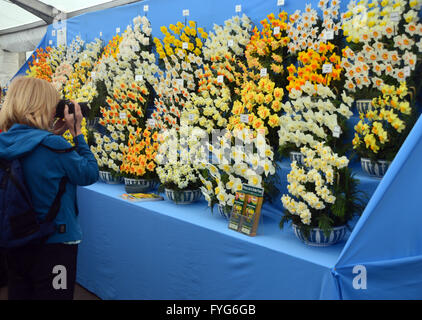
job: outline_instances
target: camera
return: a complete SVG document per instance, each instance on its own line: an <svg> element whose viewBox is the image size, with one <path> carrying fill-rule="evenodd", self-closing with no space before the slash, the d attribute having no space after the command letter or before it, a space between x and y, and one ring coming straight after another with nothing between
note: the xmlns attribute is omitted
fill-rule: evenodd
<svg viewBox="0 0 422 320"><path fill-rule="evenodd" d="M68 105L68 110L69 114L73 114L75 111L75 107L73 103L71 101L67 100L60 100L56 109L55 119L56 118L63 119L64 117L64 110L66 105ZM90 109L87 102L81 102L79 103L83 117L88 117Z"/></svg>

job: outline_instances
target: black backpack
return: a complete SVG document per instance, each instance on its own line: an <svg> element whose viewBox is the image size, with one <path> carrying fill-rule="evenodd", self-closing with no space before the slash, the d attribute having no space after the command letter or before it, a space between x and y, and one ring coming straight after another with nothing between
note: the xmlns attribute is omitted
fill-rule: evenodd
<svg viewBox="0 0 422 320"><path fill-rule="evenodd" d="M66 190L67 177L63 177L60 183L58 192L50 209L44 221L38 221L37 214L34 210L32 203L30 194L26 185L20 160L16 159L11 161L0 159L0 248L8 249L20 247L30 244L40 244L45 242L56 230L55 219L60 209L61 199ZM74 149L62 150L57 150L46 147L52 151L62 153L71 151Z"/></svg>

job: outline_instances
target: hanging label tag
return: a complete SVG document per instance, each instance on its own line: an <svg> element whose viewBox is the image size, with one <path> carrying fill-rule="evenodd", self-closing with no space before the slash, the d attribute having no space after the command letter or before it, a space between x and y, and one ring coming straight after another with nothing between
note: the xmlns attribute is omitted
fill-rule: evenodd
<svg viewBox="0 0 422 320"><path fill-rule="evenodd" d="M391 12L390 15L390 20L394 22L399 22L400 20L400 13L398 12Z"/></svg>
<svg viewBox="0 0 422 320"><path fill-rule="evenodd" d="M230 41L229 39L227 45L228 43L228 47L232 47L234 45L234 41L230 39Z"/></svg>
<svg viewBox="0 0 422 320"><path fill-rule="evenodd" d="M280 34L280 27L275 27L274 30L273 34L274 32L274 35L276 35Z"/></svg>
<svg viewBox="0 0 422 320"><path fill-rule="evenodd" d="M36 59L36 63L38 64L39 63L39 59Z"/></svg>
<svg viewBox="0 0 422 320"><path fill-rule="evenodd" d="M324 64L323 67L322 73L331 73L332 71L332 64Z"/></svg>
<svg viewBox="0 0 422 320"><path fill-rule="evenodd" d="M53 41L51 40L49 40L49 45L52 45L53 43Z"/></svg>
<svg viewBox="0 0 422 320"><path fill-rule="evenodd" d="M180 85L181 87L185 84L184 83L183 79L176 79L176 81L179 87Z"/></svg>
<svg viewBox="0 0 422 320"><path fill-rule="evenodd" d="M154 119L148 119L147 122L148 125L152 127L155 127L156 123L156 120Z"/></svg>
<svg viewBox="0 0 422 320"><path fill-rule="evenodd" d="M61 28L63 29L57 30L57 45L60 46L66 46L67 42L67 35L66 28Z"/></svg>
<svg viewBox="0 0 422 320"><path fill-rule="evenodd" d="M100 32L99 35L101 37L104 35L102 34L104 33Z"/></svg>
<svg viewBox="0 0 422 320"><path fill-rule="evenodd" d="M183 16L189 16L189 9L185 9L184 11L183 9Z"/></svg>
<svg viewBox="0 0 422 320"><path fill-rule="evenodd" d="M260 71L260 76L263 77L267 76L267 69L266 68L262 68Z"/></svg>
<svg viewBox="0 0 422 320"><path fill-rule="evenodd" d="M217 78L217 82L219 83L223 83L224 81L224 76L223 75L219 75Z"/></svg>
<svg viewBox="0 0 422 320"><path fill-rule="evenodd" d="M120 27L116 28L116 33L120 33L121 31Z"/></svg>
<svg viewBox="0 0 422 320"><path fill-rule="evenodd" d="M236 13L240 13L242 9L242 6L240 5L236 5L235 7L235 11Z"/></svg>
<svg viewBox="0 0 422 320"><path fill-rule="evenodd" d="M336 126L333 131L333 137L338 138L340 137L341 133L342 132L340 127L338 126Z"/></svg>
<svg viewBox="0 0 422 320"><path fill-rule="evenodd" d="M188 116L189 121L193 121L195 118L195 114L190 113Z"/></svg>
<svg viewBox="0 0 422 320"><path fill-rule="evenodd" d="M56 35L56 30L52 30L52 36L55 37Z"/></svg>
<svg viewBox="0 0 422 320"><path fill-rule="evenodd" d="M135 81L139 82L137 81L143 81L143 76L141 75L136 75L135 77Z"/></svg>
<svg viewBox="0 0 422 320"><path fill-rule="evenodd" d="M188 49L188 43L187 42L183 42L182 47L184 49Z"/></svg>
<svg viewBox="0 0 422 320"><path fill-rule="evenodd" d="M96 72L91 72L91 77L93 80L96 76Z"/></svg>
<svg viewBox="0 0 422 320"><path fill-rule="evenodd" d="M325 40L333 40L334 38L334 32L331 30L329 30L325 32L324 37Z"/></svg>
<svg viewBox="0 0 422 320"><path fill-rule="evenodd" d="M244 123L248 124L249 122L249 115L247 114L241 114L240 117L241 122Z"/></svg>
<svg viewBox="0 0 422 320"><path fill-rule="evenodd" d="M403 70L404 74L405 77L409 77L411 72L411 70L409 66L405 66Z"/></svg>
<svg viewBox="0 0 422 320"><path fill-rule="evenodd" d="M149 10L149 5L144 5L143 10L144 12L148 12Z"/></svg>
<svg viewBox="0 0 422 320"><path fill-rule="evenodd" d="M277 6L284 6L285 2L284 0L278 0L277 2Z"/></svg>
<svg viewBox="0 0 422 320"><path fill-rule="evenodd" d="M127 114L125 112L121 112L119 115L120 119L127 119Z"/></svg>

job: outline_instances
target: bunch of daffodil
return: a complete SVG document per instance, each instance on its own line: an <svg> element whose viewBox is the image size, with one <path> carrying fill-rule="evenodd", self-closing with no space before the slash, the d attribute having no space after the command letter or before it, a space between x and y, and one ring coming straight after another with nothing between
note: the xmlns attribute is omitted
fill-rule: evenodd
<svg viewBox="0 0 422 320"><path fill-rule="evenodd" d="M288 36L291 40L288 45L290 53L294 54L311 48L318 52L319 44L322 41L334 40L340 37L341 24L339 18L339 12L340 0L322 0L318 2L318 6L322 13L322 19L319 18L316 10L312 8L310 4L307 4L304 12L300 13L299 9L291 15L290 14L288 25Z"/></svg>
<svg viewBox="0 0 422 320"><path fill-rule="evenodd" d="M282 77L285 71L286 62L289 54L288 50L288 46L290 39L287 35L289 27L287 23L288 18L288 14L283 11L276 18L272 12L266 17L268 18L261 21L262 27L262 31L259 31L257 27L254 28L252 37L246 48L245 55L247 59L248 68L260 73L262 69L266 69L266 71L269 75L271 80L279 82L281 87L286 84L286 76Z"/></svg>
<svg viewBox="0 0 422 320"><path fill-rule="evenodd" d="M102 135L98 132L94 132L95 145L90 146L91 151L96 159L99 167L100 171L106 171L111 173L115 177L120 176L120 167L123 161L123 155L127 150L128 147L125 143L125 136L120 135L118 130L120 126L116 126L116 131L112 131L114 127L108 128L112 133L110 137L106 135Z"/></svg>
<svg viewBox="0 0 422 320"><path fill-rule="evenodd" d="M180 125L180 119L182 112L185 108L188 101L190 101L191 95L196 92L198 79L203 76L204 72L202 68L203 62L201 58L192 53L185 55L185 51L179 50L177 54L164 58L165 64L165 73L159 72L159 79L154 87L157 96L154 102L155 106L155 110L152 114L152 119L154 122L149 128L178 128Z"/></svg>
<svg viewBox="0 0 422 320"><path fill-rule="evenodd" d="M333 227L342 226L352 219L355 213L360 213L358 205L359 201L356 188L357 182L353 177L347 167L349 160L345 157L340 157L329 147L319 142L314 148L303 147L301 150L305 157L303 166L298 164L294 161L291 165L291 170L287 177L288 183L288 194L283 195L281 199L285 210L284 215L281 221L281 228L286 222L291 221L304 232L309 232L310 228L321 228L328 237Z"/></svg>
<svg viewBox="0 0 422 320"><path fill-rule="evenodd" d="M199 178L198 165L208 157L208 153L205 152L205 139L209 138L204 130L183 124L178 129L174 128L164 130L160 132L160 145L156 158L157 166L156 171L160 180L162 188L165 188L177 191L198 189L201 185Z"/></svg>
<svg viewBox="0 0 422 320"><path fill-rule="evenodd" d="M269 141L270 145L274 148L278 147L277 131L280 125L280 117L283 112L283 105L282 101L284 96L284 89L276 86L275 82L271 80L269 76L261 77L258 73L258 80L254 80L253 73L250 73L252 80L250 79L242 84L240 95L240 99L234 101L233 106L231 111L232 115L229 120L228 129L233 130L235 129L240 130L247 128L254 130L263 130Z"/></svg>
<svg viewBox="0 0 422 320"><path fill-rule="evenodd" d="M419 21L418 12L422 5L422 1L418 0L409 1L395 0L371 1L363 0L359 2L351 1L348 6L348 10L343 16L343 29L351 48L345 53L344 65L348 79L346 86L358 99L377 97L384 84L398 86L403 81L412 81L419 82L416 77L419 76L421 66L419 58L422 51L422 25Z"/></svg>
<svg viewBox="0 0 422 320"><path fill-rule="evenodd" d="M341 57L337 55L335 51L336 47L334 44L330 43L319 42L318 50L316 51L311 48L305 51L298 52L298 67L296 67L292 64L287 69L289 73L288 79L289 83L287 89L290 93L293 88L298 91L301 91L301 87L307 83L310 83L314 85L322 84L322 85L334 87L337 81L341 79L342 72L341 61ZM323 70L325 65L331 65L330 70Z"/></svg>
<svg viewBox="0 0 422 320"><path fill-rule="evenodd" d="M171 24L168 28L163 25L160 29L165 36L162 42L159 38L154 38L154 42L156 45L156 49L160 59L164 60L166 57L168 58L176 54L180 51L184 52L184 56L187 58L190 52L197 56L203 56L202 51L203 43L208 37L208 35L203 28L197 26L194 21L189 21L187 26L179 22L175 25Z"/></svg>
<svg viewBox="0 0 422 320"><path fill-rule="evenodd" d="M199 166L200 178L203 185L201 189L204 196L211 208L217 203L226 214L231 212L236 192L241 190L243 185L251 185L260 188L264 188L266 178L275 174L275 167L273 163L274 158L274 154L271 147L267 143L264 135L256 135L246 129L242 130L227 131L217 136L212 143L207 143L207 150L213 154L212 158L202 162Z"/></svg>
<svg viewBox="0 0 422 320"><path fill-rule="evenodd" d="M122 175L128 178L134 178L153 179L157 178L155 170L156 166L155 160L159 147L159 136L157 131L153 132L146 129L137 128L136 132L130 134L129 137L128 147L123 154L123 159L120 168Z"/></svg>
<svg viewBox="0 0 422 320"><path fill-rule="evenodd" d="M360 155L375 160L392 160L404 141L407 127L411 118L412 110L408 98L408 90L404 81L399 87L384 85L381 90L382 96L372 99L372 109L360 114L361 119L355 127L355 136L353 140L353 148L357 150Z"/></svg>
<svg viewBox="0 0 422 320"><path fill-rule="evenodd" d="M29 62L28 65L29 68L26 73L30 77L42 79L51 82L52 80L52 76L53 72L49 60L51 48L48 46L45 50L42 48L37 48L35 54L32 55L32 61Z"/></svg>

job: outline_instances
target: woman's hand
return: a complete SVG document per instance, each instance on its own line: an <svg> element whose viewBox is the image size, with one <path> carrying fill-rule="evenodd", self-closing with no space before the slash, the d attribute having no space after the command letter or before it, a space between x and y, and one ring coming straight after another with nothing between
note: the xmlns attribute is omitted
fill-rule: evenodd
<svg viewBox="0 0 422 320"><path fill-rule="evenodd" d="M74 138L82 134L81 125L83 117L80 107L80 105L76 102L75 101L71 101L74 105L74 114L69 114L69 109L67 105L65 107L64 111L65 121L69 130L71 134Z"/></svg>

